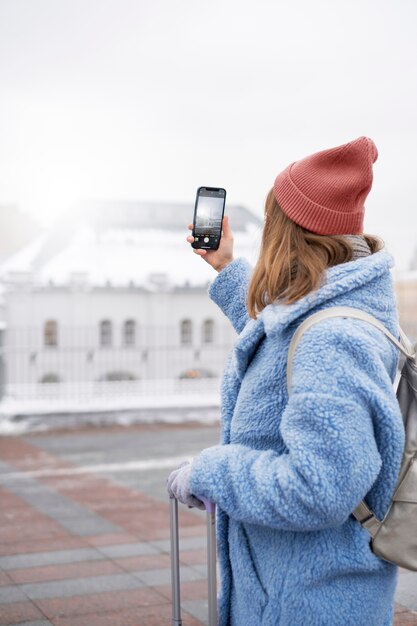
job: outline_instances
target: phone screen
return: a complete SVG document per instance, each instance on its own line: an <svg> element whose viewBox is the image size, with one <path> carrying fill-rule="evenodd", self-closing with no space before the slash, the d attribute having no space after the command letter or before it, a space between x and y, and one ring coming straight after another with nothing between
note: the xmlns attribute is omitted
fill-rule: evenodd
<svg viewBox="0 0 417 626"><path fill-rule="evenodd" d="M226 193L224 189L210 188L203 187L198 190L197 195L194 220L194 231L195 247L217 249L220 240Z"/></svg>

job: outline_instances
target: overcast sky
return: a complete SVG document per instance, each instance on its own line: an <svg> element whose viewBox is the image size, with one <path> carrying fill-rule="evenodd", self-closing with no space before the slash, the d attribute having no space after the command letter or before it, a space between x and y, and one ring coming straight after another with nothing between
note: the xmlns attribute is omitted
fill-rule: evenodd
<svg viewBox="0 0 417 626"><path fill-rule="evenodd" d="M202 184L226 187L229 203L241 203L259 214L276 174L291 162L314 151L338 145L364 134L375 140L380 155L374 169L374 187L367 203L365 230L383 236L401 268L407 264L417 243L417 230L415 186L417 162L417 3L412 0L251 0L51 0L0 0L0 203L14 203L48 224L80 197L194 202L195 189Z"/></svg>

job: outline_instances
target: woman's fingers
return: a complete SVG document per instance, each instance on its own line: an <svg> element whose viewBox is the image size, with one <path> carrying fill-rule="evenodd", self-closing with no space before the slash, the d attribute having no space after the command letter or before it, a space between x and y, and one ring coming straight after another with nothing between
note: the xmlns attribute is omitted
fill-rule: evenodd
<svg viewBox="0 0 417 626"><path fill-rule="evenodd" d="M223 219L222 224L223 236L226 238L231 238L232 236L232 231L230 227L229 220L228 216L226 214Z"/></svg>
<svg viewBox="0 0 417 626"><path fill-rule="evenodd" d="M190 236L187 236L186 241L189 243L193 243L194 241L194 237L192 235L188 235ZM192 231L193 229L193 224L191 223L192 224L188 224L188 229Z"/></svg>
<svg viewBox="0 0 417 626"><path fill-rule="evenodd" d="M233 260L233 234L229 224L228 216L224 216L222 223L222 232L223 236L220 242L219 248L216 250L211 250L200 248L192 248L193 252L197 255L201 257L218 272ZM186 240L190 245L195 241L194 235L187 235ZM192 223L188 225L188 229L192 231L194 227Z"/></svg>

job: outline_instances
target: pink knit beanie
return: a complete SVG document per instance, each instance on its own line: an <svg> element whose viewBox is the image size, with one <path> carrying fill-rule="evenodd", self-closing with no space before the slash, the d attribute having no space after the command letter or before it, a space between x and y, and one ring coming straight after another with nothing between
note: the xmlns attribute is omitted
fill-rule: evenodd
<svg viewBox="0 0 417 626"><path fill-rule="evenodd" d="M370 138L361 137L349 143L313 154L292 164L277 176L274 186L274 193L277 201L284 212L294 222L315 233L325 235L358 234L363 232L364 202L371 188L373 179L372 164L376 161L378 154L376 146Z"/></svg>

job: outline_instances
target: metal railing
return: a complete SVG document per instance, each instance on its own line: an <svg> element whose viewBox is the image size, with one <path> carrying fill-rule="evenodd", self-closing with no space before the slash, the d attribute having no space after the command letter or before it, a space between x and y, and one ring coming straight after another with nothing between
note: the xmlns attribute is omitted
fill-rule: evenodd
<svg viewBox="0 0 417 626"><path fill-rule="evenodd" d="M100 338L96 327L64 328L59 330L56 346L43 345L42 329L12 328L5 331L0 357L0 390L1 398L25 400L42 400L123 398L132 400L136 398L187 395L218 394L219 379L235 337L230 327L216 327L212 342L204 344L202 336L186 344L181 344L178 327L142 327L136 337L135 345L124 346L121 338L111 346L100 346Z"/></svg>

